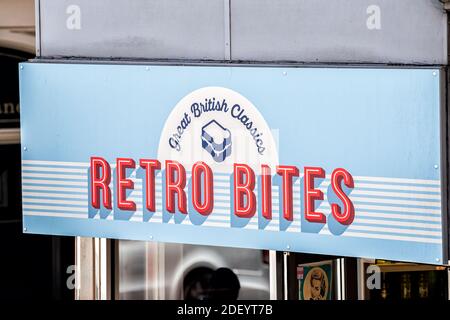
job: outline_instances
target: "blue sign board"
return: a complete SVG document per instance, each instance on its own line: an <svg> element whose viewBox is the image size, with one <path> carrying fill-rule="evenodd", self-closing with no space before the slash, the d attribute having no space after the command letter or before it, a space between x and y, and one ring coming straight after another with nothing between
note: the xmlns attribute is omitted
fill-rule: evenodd
<svg viewBox="0 0 450 320"><path fill-rule="evenodd" d="M441 193L440 106L440 69L324 68L217 66L189 66L23 63L20 69L23 209L24 231L32 233L97 237L266 249L440 264L445 263Z"/></svg>

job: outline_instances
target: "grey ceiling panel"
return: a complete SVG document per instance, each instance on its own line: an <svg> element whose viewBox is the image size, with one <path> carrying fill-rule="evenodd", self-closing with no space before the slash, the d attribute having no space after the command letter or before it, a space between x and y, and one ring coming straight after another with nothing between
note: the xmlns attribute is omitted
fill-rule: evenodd
<svg viewBox="0 0 450 320"><path fill-rule="evenodd" d="M223 60L225 55L224 36L224 0L69 0L40 0L41 56L70 56L136 58L181 59L208 59Z"/></svg>
<svg viewBox="0 0 450 320"><path fill-rule="evenodd" d="M439 0L261 0L231 0L231 20L232 58L236 60L280 60L314 62L353 62L443 64L447 62L446 14Z"/></svg>

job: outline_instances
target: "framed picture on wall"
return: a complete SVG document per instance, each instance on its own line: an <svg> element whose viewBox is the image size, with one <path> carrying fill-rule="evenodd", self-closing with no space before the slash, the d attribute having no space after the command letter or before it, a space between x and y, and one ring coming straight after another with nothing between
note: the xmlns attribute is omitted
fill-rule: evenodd
<svg viewBox="0 0 450 320"><path fill-rule="evenodd" d="M304 264L297 265L297 276L299 292L299 300L331 300L332 284L332 260L327 261Z"/></svg>

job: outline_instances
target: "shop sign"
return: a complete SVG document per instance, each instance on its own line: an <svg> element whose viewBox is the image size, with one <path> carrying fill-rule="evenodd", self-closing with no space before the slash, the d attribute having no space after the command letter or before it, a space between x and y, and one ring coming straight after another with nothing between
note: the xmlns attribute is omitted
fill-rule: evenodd
<svg viewBox="0 0 450 320"><path fill-rule="evenodd" d="M108 65L24 63L21 70L23 215L26 232L210 245L292 251L440 264L445 262L441 197L440 104L440 69L399 69L232 67Z"/></svg>

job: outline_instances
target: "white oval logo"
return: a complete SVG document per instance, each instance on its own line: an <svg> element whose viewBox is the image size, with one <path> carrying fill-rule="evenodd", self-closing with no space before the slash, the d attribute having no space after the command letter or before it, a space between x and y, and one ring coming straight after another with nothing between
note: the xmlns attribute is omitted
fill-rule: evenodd
<svg viewBox="0 0 450 320"><path fill-rule="evenodd" d="M189 167L199 161L205 162L215 171L228 173L233 172L233 163L244 163L250 165L258 173L262 163L274 167L278 164L278 152L273 133L270 129L263 117L252 103L242 95L230 89L222 87L205 87L192 92L179 101L169 116L165 123L160 139L157 158L161 161L168 160L175 160Z"/></svg>

